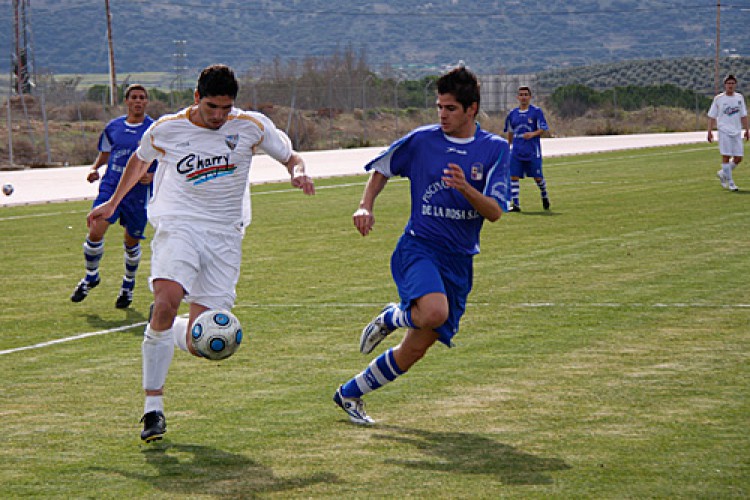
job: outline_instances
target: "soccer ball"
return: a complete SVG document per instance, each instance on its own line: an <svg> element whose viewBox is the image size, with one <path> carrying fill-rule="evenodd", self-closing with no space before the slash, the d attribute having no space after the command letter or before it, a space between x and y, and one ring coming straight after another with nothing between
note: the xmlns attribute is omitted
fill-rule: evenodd
<svg viewBox="0 0 750 500"><path fill-rule="evenodd" d="M7 196L9 196L13 193L14 189L13 185L11 184L4 184L2 188L3 193Z"/></svg>
<svg viewBox="0 0 750 500"><path fill-rule="evenodd" d="M193 324L190 336L194 350L201 356L211 360L222 360L231 356L239 347L243 338L243 332L240 322L231 312L224 310L206 310L197 317Z"/></svg>

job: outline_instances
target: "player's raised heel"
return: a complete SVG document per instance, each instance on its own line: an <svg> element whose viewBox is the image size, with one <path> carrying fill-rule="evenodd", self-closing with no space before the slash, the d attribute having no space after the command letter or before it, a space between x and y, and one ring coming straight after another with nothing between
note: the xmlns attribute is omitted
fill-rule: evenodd
<svg viewBox="0 0 750 500"><path fill-rule="evenodd" d="M144 429L141 433L141 439L147 443L158 440L161 440L166 431L166 422L164 414L160 411L152 411L143 415L141 422L144 423Z"/></svg>
<svg viewBox="0 0 750 500"><path fill-rule="evenodd" d="M360 425L371 425L375 423L375 421L367 415L364 409L364 403L361 398L347 398L342 395L342 386L339 386L333 398L334 402L343 410L347 413L351 422Z"/></svg>
<svg viewBox="0 0 750 500"><path fill-rule="evenodd" d="M75 303L83 301L87 296L90 290L94 288L99 285L100 281L99 279L89 282L84 277L79 283L70 298L72 302L76 302Z"/></svg>
<svg viewBox="0 0 750 500"><path fill-rule="evenodd" d="M387 310L393 307L397 307L397 303L390 303L384 307L380 314L376 317L363 329L360 340L360 352L363 354L370 354L376 346L392 332L396 329L394 328L390 328L386 325L384 317Z"/></svg>
<svg viewBox="0 0 750 500"><path fill-rule="evenodd" d="M542 197L542 205L544 210L550 210L550 202L549 198L544 197L543 199Z"/></svg>

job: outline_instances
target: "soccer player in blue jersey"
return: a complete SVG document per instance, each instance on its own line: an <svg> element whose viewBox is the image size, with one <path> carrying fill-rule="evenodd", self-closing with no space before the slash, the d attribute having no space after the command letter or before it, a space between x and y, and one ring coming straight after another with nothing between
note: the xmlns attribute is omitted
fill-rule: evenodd
<svg viewBox="0 0 750 500"><path fill-rule="evenodd" d="M144 238L144 232L147 221L146 205L151 194L152 181L157 162L153 162L148 171L126 196L114 214L109 219L100 219L90 226L83 248L85 260L86 276L79 282L71 296L71 302L82 302L90 291L100 283L99 267L104 251L104 237L110 225L118 221L124 228L124 274L120 291L115 303L116 308L127 308L132 302L136 274L141 258L140 240ZM126 89L124 102L127 107L127 114L111 120L100 135L98 146L99 152L87 176L88 182L93 183L101 178L98 196L93 203L94 208L109 199L115 191L128 160L139 144L141 137L154 120L145 113L148 102L148 93L143 85L133 84ZM107 169L103 176L98 173L99 168L107 163Z"/></svg>
<svg viewBox="0 0 750 500"><path fill-rule="evenodd" d="M519 200L520 194L520 179L527 177L533 177L541 193L542 205L545 210L550 210L550 204L546 183L542 170L541 135L549 129L543 112L540 108L530 104L532 97L532 92L528 86L521 86L518 90L517 98L520 106L511 111L506 118L504 130L512 147L510 165L512 204L510 211L521 212Z"/></svg>
<svg viewBox="0 0 750 500"><path fill-rule="evenodd" d="M402 302L387 305L362 331L359 350L367 355L390 333L401 326L408 329L399 345L386 351L370 363L366 369L340 386L334 394L334 400L356 424L368 425L375 422L365 413L362 396L394 380L408 371L437 340L450 348L465 309L467 297L472 287L473 258L479 251L479 236L484 220L497 221L509 204L509 145L505 139L482 130L475 121L480 103L479 85L475 75L462 65L437 80L439 124L417 128L391 145L389 149L367 164L365 169L372 172L352 221L363 237L369 234L375 222L373 211L375 200L391 178L398 175L410 180L411 215L391 257L391 270Z"/></svg>

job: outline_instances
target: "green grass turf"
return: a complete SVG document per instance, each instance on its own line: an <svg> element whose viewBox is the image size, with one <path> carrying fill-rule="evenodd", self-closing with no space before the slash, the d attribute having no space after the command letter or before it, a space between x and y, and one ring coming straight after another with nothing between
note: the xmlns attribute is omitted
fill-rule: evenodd
<svg viewBox="0 0 750 500"><path fill-rule="evenodd" d="M282 183L253 187L254 221L247 234L236 312L250 337L235 356L217 364L176 352L167 383L166 409L169 429L163 442L141 445L140 345L143 326L0 355L2 432L0 436L0 497L82 498L425 497L444 498L743 498L750 495L749 364L750 190L733 193L721 189L715 175L718 157L714 146L690 145L545 160L553 211L543 212L533 180L522 181L521 214L509 214L484 228L481 254L475 259L475 284L455 349L436 346L408 375L366 397L369 412L379 423L371 429L352 426L330 400L337 385L363 369L372 357L358 354L359 331L384 304L396 298L388 266L391 251L408 215L408 183L392 180L377 202L375 232L362 239L350 223L365 177L318 180L318 195L307 199ZM67 299L82 273L86 202L2 208L3 258L0 262L0 351L144 322L151 298L146 286L150 252L146 246L133 307L126 312L113 308L122 269L121 231L114 226L108 236L100 286L80 305ZM750 167L744 164L734 173L738 184L750 188ZM399 332L383 344L396 345Z"/></svg>

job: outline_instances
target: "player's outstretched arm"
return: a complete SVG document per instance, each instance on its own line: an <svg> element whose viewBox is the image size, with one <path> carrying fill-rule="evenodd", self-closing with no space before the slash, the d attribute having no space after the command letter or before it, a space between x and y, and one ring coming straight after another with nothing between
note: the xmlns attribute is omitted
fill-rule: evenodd
<svg viewBox="0 0 750 500"><path fill-rule="evenodd" d="M90 184L100 179L101 177L98 172L98 169L102 166L107 164L110 156L110 152L104 152L100 151L98 154L87 175L87 180Z"/></svg>
<svg viewBox="0 0 750 500"><path fill-rule="evenodd" d="M112 216L118 205L124 197L132 188L147 172L150 162L146 162L140 159L134 152L128 161L118 185L110 199L106 202L94 208L87 216L87 224L89 228L99 219L106 219Z"/></svg>
<svg viewBox="0 0 750 500"><path fill-rule="evenodd" d="M289 159L285 164L290 174L292 187L293 186L302 190L305 195L315 195L315 190L314 183L311 177L307 174L304 161L298 153L293 152Z"/></svg>
<svg viewBox="0 0 750 500"><path fill-rule="evenodd" d="M388 181L387 177L378 171L374 171L367 183L364 190L363 195L358 208L353 215L353 223L362 236L366 236L373 228L375 221L373 210L375 200L380 193L384 188Z"/></svg>

